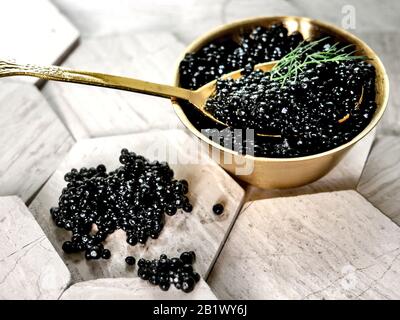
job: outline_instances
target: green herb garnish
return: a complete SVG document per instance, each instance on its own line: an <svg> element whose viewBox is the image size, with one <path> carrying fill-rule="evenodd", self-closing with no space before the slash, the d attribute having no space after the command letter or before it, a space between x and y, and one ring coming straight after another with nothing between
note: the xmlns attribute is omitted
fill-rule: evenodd
<svg viewBox="0 0 400 320"><path fill-rule="evenodd" d="M330 62L336 62L354 60L365 60L369 58L365 56L355 55L356 50L347 53L345 50L352 46L351 44L343 47L339 47L339 43L335 43L326 50L322 51L311 51L314 47L323 41L327 40L330 37L326 37L315 41L309 42L303 41L293 50L281 59L272 69L270 73L270 78L271 80L280 82L283 87L287 81L296 81L299 73L301 73L306 65L313 64L320 64Z"/></svg>

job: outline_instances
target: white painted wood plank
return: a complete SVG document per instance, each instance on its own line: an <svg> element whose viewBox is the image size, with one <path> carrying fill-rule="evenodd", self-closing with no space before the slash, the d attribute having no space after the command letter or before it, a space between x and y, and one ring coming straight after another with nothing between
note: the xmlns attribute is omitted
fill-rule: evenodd
<svg viewBox="0 0 400 320"><path fill-rule="evenodd" d="M69 284L71 278L68 270L23 202L18 197L0 197L0 299L57 299Z"/></svg>
<svg viewBox="0 0 400 320"><path fill-rule="evenodd" d="M244 194L243 189L224 171L204 153L202 153L202 162L198 164L195 152L199 145L198 141L179 130L169 130L122 136L84 140L78 142L40 192L33 202L30 207L34 215L52 243L63 258L70 270L75 281L86 280L108 277L130 277L137 276L137 270L128 269L124 260L127 255L132 255L137 259L143 256L148 259L157 258L160 254L165 253L169 256L177 256L184 251L195 250L197 257L197 261L194 267L202 276L206 276L209 271L232 224L240 207ZM88 167L103 163L111 170L119 166L118 159L120 151L124 147L143 155L150 159L168 160L175 173L175 177L179 179L187 179L189 183L189 192L188 196L194 207L192 213L178 213L172 217L166 217L165 227L157 240L150 239L145 246L139 245L132 247L127 244L125 233L120 230L110 235L105 243L105 247L111 250L112 256L110 260L85 261L83 254L65 255L61 249L63 241L67 240L69 233L55 226L49 214L50 207L57 205L60 192L66 184L63 179L64 174L72 168L84 166ZM216 216L212 211L212 206L218 202L222 202L226 205L224 215Z"/></svg>
<svg viewBox="0 0 400 320"><path fill-rule="evenodd" d="M26 0L2 0L1 5L2 14L0 21L0 36L1 40L0 45L1 58L10 58L22 63L30 63L46 65L56 64L60 62L72 49L77 43L79 36L79 32L58 10L49 0L38 0L34 1ZM37 83L40 79L26 78L18 78L26 82L33 83Z"/></svg>
<svg viewBox="0 0 400 320"><path fill-rule="evenodd" d="M183 128L173 109L169 99L154 97L136 93L55 82L48 82L43 89L43 93L77 139L82 138L114 135L141 132L156 128L158 129ZM157 33L146 33L105 36L100 38L84 38L79 46L64 63L64 65L73 68L126 76L161 83L171 83L175 64L183 47L170 33L159 32Z"/></svg>
<svg viewBox="0 0 400 320"><path fill-rule="evenodd" d="M60 299L63 300L183 300L216 300L216 298L209 287L204 280L200 280L192 292L186 293L173 287L172 287L167 291L162 291L158 286L154 286L149 283L138 278L113 278L111 279L100 279L81 282L73 285L64 292Z"/></svg>
<svg viewBox="0 0 400 320"><path fill-rule="evenodd" d="M379 209L396 223L400 225L400 136L382 136L377 139L374 145L365 167L359 184L357 188L359 192L365 196L371 203Z"/></svg>
<svg viewBox="0 0 400 320"><path fill-rule="evenodd" d="M171 0L167 2L163 0L138 0L134 1L118 0L112 2L105 0L54 0L55 4L76 24L84 35L100 35L149 30L171 30L187 43L201 34L218 25L238 19L256 16L291 15L305 16L322 20L336 24L340 26L347 16L354 13L355 23L355 32L375 31L378 29L384 31L398 31L399 21L397 13L400 7L398 2L390 0L383 0L379 6L375 0L332 0L327 2L304 0L279 1L271 0L252 0L251 4L245 0L216 1L208 0L197 1L193 0L184 1L176 0Z"/></svg>
<svg viewBox="0 0 400 320"><path fill-rule="evenodd" d="M246 203L235 224L208 280L210 286L219 299L254 299L400 299L400 228L390 220L354 190L263 200Z"/></svg>
<svg viewBox="0 0 400 320"><path fill-rule="evenodd" d="M19 195L25 202L36 192L56 168L59 162L73 144L73 139L47 103L37 88L32 85L1 79L0 102L0 144L1 148L0 163L0 195Z"/></svg>
<svg viewBox="0 0 400 320"><path fill-rule="evenodd" d="M204 0L200 1L192 0L183 1L179 0L137 0L133 1L125 0L117 0L112 2L105 0L90 0L84 1L72 0L55 0L54 2L61 10L79 29L84 36L97 36L112 35L124 33L133 34L148 31L158 32L163 31L168 31L172 32L187 43L192 40L197 36L222 23L222 10L224 3L223 1Z"/></svg>
<svg viewBox="0 0 400 320"><path fill-rule="evenodd" d="M292 0L290 2L297 10L300 15L329 22L341 27L348 28L350 32L357 34L361 32L367 32L379 30L385 32L398 31L399 21L397 12L400 10L400 3L388 0L383 0L380 2L373 0L340 0L326 1L322 2L317 0ZM354 24L348 24L350 18ZM265 4L264 13L268 9ZM286 14L284 11L280 14ZM273 3L273 0L268 1ZM263 1L257 0L261 3Z"/></svg>

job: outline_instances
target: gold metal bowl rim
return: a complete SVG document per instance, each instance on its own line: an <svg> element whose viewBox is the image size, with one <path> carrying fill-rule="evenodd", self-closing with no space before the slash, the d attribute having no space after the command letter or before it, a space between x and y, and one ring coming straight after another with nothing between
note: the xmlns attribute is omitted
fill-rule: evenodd
<svg viewBox="0 0 400 320"><path fill-rule="evenodd" d="M218 26L198 37L188 45L178 59L175 70L174 85L179 87L179 65L187 53L192 52L202 43L207 41L215 35L224 31L247 24L255 23L267 19L282 21L290 19L305 21L311 24L315 24L324 28L328 29L334 33L350 39L351 42L358 43L369 50L373 53L373 59L382 71L384 85L382 106L376 112L368 125L356 136L351 140L344 144L330 150L306 156L287 158L279 158L259 157L248 155L243 155L230 149L224 147L209 139L204 135L190 122L176 98L171 100L175 111L182 123L194 134L200 139L210 145L222 151L227 152L235 156L240 156L254 161L277 162L297 162L311 160L333 154L350 147L356 143L364 137L375 127L382 117L386 109L389 97L389 80L384 66L381 60L374 50L368 46L365 42L349 32L335 25L306 17L296 16L257 16L238 20Z"/></svg>

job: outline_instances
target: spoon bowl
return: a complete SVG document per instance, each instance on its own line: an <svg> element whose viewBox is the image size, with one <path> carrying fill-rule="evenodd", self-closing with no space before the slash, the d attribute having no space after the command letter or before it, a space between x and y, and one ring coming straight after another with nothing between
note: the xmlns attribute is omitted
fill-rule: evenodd
<svg viewBox="0 0 400 320"><path fill-rule="evenodd" d="M189 102L197 107L202 113L207 115L207 117L220 124L226 127L230 127L229 126L213 116L211 113L206 110L206 106L207 100L215 94L216 90L217 79L204 85L195 91ZM273 61L271 62L263 63L255 65L254 70L258 70L264 72L269 72L279 61ZM240 69L223 75L220 79L231 79L235 80L241 78L243 69ZM282 136L275 134L270 134L265 132L256 132L255 134L262 137L279 138Z"/></svg>

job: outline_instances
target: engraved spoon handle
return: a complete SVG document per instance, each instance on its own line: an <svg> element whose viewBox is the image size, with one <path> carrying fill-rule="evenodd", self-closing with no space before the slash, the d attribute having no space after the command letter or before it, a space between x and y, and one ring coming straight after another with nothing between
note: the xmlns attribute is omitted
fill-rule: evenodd
<svg viewBox="0 0 400 320"><path fill-rule="evenodd" d="M74 70L62 67L54 66L41 66L29 64L19 64L12 62L0 60L0 77L19 76L31 76L47 80L51 80L83 84L117 89L142 93L150 95L165 97L169 98L174 97L189 100L193 93L191 90L181 88L167 85L154 83L130 78L105 74L92 72Z"/></svg>

